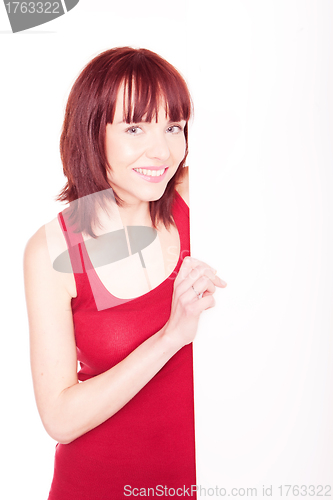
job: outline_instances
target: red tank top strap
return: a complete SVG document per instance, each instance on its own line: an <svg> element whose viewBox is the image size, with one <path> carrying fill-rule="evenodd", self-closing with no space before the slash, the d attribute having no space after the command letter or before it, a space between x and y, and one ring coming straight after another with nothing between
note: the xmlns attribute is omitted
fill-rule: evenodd
<svg viewBox="0 0 333 500"><path fill-rule="evenodd" d="M57 215L66 241L71 262L77 290L77 297L73 299L72 306L74 307L83 300L87 303L92 300L98 310L104 310L127 302L133 299L122 299L115 297L107 291L97 274L90 260L81 232L74 232L74 228L70 223L67 216L66 209Z"/></svg>
<svg viewBox="0 0 333 500"><path fill-rule="evenodd" d="M190 212L189 207L177 191L175 191L175 195L173 209L173 216L179 233L181 244L181 263L186 256L191 255L190 240Z"/></svg>
<svg viewBox="0 0 333 500"><path fill-rule="evenodd" d="M83 242L82 234L73 232L69 224L65 222L66 216L66 211L58 213L58 219L66 241L71 262L74 275L77 274L81 274L85 272L84 260L83 259L81 246L82 240Z"/></svg>

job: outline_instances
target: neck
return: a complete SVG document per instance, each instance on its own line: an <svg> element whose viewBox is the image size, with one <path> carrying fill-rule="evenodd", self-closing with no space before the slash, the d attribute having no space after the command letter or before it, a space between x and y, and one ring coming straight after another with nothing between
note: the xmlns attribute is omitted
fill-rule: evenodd
<svg viewBox="0 0 333 500"><path fill-rule="evenodd" d="M119 213L124 226L146 225L151 226L151 220L149 206L149 202L140 202L134 205L125 205L122 207L118 207Z"/></svg>
<svg viewBox="0 0 333 500"><path fill-rule="evenodd" d="M149 202L142 202L132 205L125 203L123 207L116 205L115 201L104 203L102 208L97 209L97 215L100 227L95 227L93 228L96 235L100 235L121 229L126 226L145 226L152 227L152 226L149 208Z"/></svg>

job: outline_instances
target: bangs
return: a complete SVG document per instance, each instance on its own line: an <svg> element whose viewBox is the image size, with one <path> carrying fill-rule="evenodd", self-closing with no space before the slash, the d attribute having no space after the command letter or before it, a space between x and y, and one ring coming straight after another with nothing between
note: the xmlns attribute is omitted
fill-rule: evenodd
<svg viewBox="0 0 333 500"><path fill-rule="evenodd" d="M165 107L166 116L172 121L189 120L191 115L191 110L192 106L191 99L186 83L180 74L170 65L165 60L163 65L160 64L151 57L146 57L145 54L136 53L130 61L126 61L126 68L119 72L123 78L118 80L118 83L109 102L110 105L107 114L107 122L112 123L114 117L117 93L123 84L124 98L123 118L126 123L138 123L143 121L151 122L154 118L157 122L159 109L161 105Z"/></svg>

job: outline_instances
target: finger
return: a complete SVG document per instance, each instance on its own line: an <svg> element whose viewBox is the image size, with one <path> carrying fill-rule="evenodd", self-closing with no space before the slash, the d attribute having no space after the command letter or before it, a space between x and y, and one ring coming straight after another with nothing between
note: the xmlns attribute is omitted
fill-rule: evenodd
<svg viewBox="0 0 333 500"><path fill-rule="evenodd" d="M196 259L190 258L187 257L183 262L178 275L180 280L182 280L186 279L189 274L192 273L200 273L198 272L202 273L197 276L203 274L202 270L207 270L208 276L212 276L216 275L216 270L215 270L210 266L203 262Z"/></svg>
<svg viewBox="0 0 333 500"><path fill-rule="evenodd" d="M176 278L174 284L176 288L181 281L185 280L189 275L195 279L205 274L207 277L211 278L215 285L219 287L223 287L227 286L227 283L217 276L217 271L213 268L204 262L194 258L188 255L183 261L182 265Z"/></svg>
<svg viewBox="0 0 333 500"><path fill-rule="evenodd" d="M209 292L211 294L215 293L216 288L214 284L210 279L205 276L202 276L191 285L190 290L193 290L196 294L197 296L201 294L202 294L201 297L205 292Z"/></svg>
<svg viewBox="0 0 333 500"><path fill-rule="evenodd" d="M221 288L223 288L227 286L227 283L218 276L216 270L213 270L213 275L211 269L210 267L210 269L206 267L204 272L204 276L205 275L210 278L215 285ZM194 270L192 270L191 273L191 274L196 271Z"/></svg>
<svg viewBox="0 0 333 500"><path fill-rule="evenodd" d="M192 302L191 306L199 315L202 311L206 310L215 306L215 300L213 294L208 294L210 295L203 296L202 298Z"/></svg>
<svg viewBox="0 0 333 500"><path fill-rule="evenodd" d="M225 282L218 277L214 269L213 269L205 264L203 265L199 265L190 271L186 279L190 279L191 281L191 286L198 279L203 276L205 276L211 280L214 284L215 286L222 287L226 285Z"/></svg>
<svg viewBox="0 0 333 500"><path fill-rule="evenodd" d="M193 269L200 264L202 264L202 262L190 256L186 256L183 260L183 261L180 267L178 274L175 279L174 284L175 287L186 278L192 269Z"/></svg>
<svg viewBox="0 0 333 500"><path fill-rule="evenodd" d="M178 297L184 294L187 300L190 301L194 299L197 296L206 291L209 291L211 294L215 292L215 285L207 276L203 275L196 279L194 277L189 276L178 285L175 292Z"/></svg>

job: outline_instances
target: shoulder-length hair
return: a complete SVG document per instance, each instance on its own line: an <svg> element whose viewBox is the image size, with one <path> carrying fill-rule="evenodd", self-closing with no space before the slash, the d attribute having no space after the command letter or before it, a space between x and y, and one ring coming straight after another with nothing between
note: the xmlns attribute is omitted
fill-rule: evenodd
<svg viewBox="0 0 333 500"><path fill-rule="evenodd" d="M123 201L111 187L106 173L113 168L107 162L105 146L107 124L113 122L117 97L120 86L124 84L127 107L124 111L124 120L128 123L157 120L158 110L161 102L165 103L167 115L171 121L186 120L184 132L186 143L185 155L173 177L169 182L163 195L159 200L149 202L151 220L154 228L161 219L167 228L174 223L171 212L176 186L180 181L188 152L188 123L192 110L192 102L189 91L184 79L176 69L164 59L150 50L121 47L108 50L100 54L87 64L73 85L67 103L60 143L60 151L64 174L67 178L66 184L56 199L60 201L71 202L77 199L71 218L77 231L84 232L94 237L93 226L98 223L96 212L96 196L87 196L97 192L103 197L108 198L111 190L117 205L123 206Z"/></svg>

